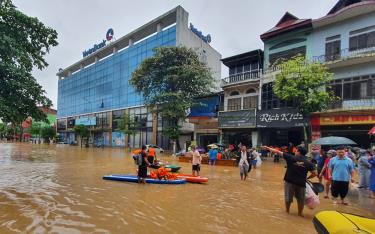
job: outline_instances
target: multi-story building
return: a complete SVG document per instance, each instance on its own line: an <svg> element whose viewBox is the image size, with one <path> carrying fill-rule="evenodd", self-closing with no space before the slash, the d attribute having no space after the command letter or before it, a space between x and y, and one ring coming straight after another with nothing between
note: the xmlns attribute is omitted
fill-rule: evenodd
<svg viewBox="0 0 375 234"><path fill-rule="evenodd" d="M223 92L219 92L195 99L195 105L192 106L189 116L189 123L194 124L194 134L193 138L198 146L205 147L210 144L220 142L220 134L218 126L218 112L223 109L223 105L224 97Z"/></svg>
<svg viewBox="0 0 375 234"><path fill-rule="evenodd" d="M297 55L307 56L311 53L309 45L312 29L312 19L300 19L288 12L287 11L284 15L274 27L260 36L264 43L264 70L260 84L261 107L257 114L257 127L260 133L260 140L263 145L277 145L279 146L286 145L290 142L296 145L301 143L305 137L304 128L308 129L309 123L308 119L299 113L294 103L282 101L274 94L272 86L278 72L277 63L280 61L289 59Z"/></svg>
<svg viewBox="0 0 375 234"><path fill-rule="evenodd" d="M367 133L375 124L375 1L362 0L340 0L329 12L326 16L320 18L312 21L313 31L311 35L311 53L309 59L313 61L318 61L326 64L330 71L334 74L331 88L335 95L341 99L332 104L328 112L314 114L312 118L313 138L334 135L347 137L355 141L363 147L368 147L370 144L370 139Z"/></svg>
<svg viewBox="0 0 375 234"><path fill-rule="evenodd" d="M113 35L113 29L107 31L107 39L96 45L92 48L83 52L83 58L65 69L60 69L58 73L58 111L57 130L67 143L75 140L74 125L81 124L89 126L95 143L102 141L105 145L122 146L128 141L124 139L129 137L130 147L136 147L148 143L158 144L165 148L169 147L169 140L162 134L163 122L160 116L154 116L144 104L142 94L136 92L129 82L132 73L143 60L153 55L153 48L165 46L185 46L194 50L202 61L207 64L218 84L221 77L221 66L220 62L221 56L215 49L210 46L211 36L206 36L196 29L191 22L189 28L188 13L180 5L170 11L127 34L116 40L112 41ZM121 132L117 130L117 119L121 118L125 112L134 116L139 123L139 131L133 136L126 136ZM194 131L190 126L185 126L184 131Z"/></svg>
<svg viewBox="0 0 375 234"><path fill-rule="evenodd" d="M229 76L223 79L222 78L221 86L224 92L224 106L223 110L219 112L218 118L219 124L219 128L221 132L221 139L223 143L236 145L241 142L242 144L251 145L258 145L259 141L258 136L258 132L256 129L256 111L260 105L259 93L260 87L260 79L262 74L263 62L263 50L255 50L252 51L222 59L223 64L229 68Z"/></svg>
<svg viewBox="0 0 375 234"><path fill-rule="evenodd" d="M264 66L266 71L261 81L262 110L257 113L257 127L269 127L266 132L261 132L263 144L275 144L291 142L297 143L303 139L302 126L311 123L308 128L312 139L333 135L350 137L363 147L369 146L370 141L367 133L375 123L375 12L375 0L339 0L326 16L316 19L299 19L287 12L273 29L261 35L261 38L264 42ZM332 104L327 112L317 113L312 113L310 121L306 122L306 118L296 112L293 103L286 103L279 100L272 91L272 84L278 72L277 66L273 66L278 59L288 59L298 54L304 55L308 61L313 62L318 61L324 63L333 74L334 79L330 87L340 100ZM295 121L281 123L274 120L273 116L280 116L284 111L295 116Z"/></svg>

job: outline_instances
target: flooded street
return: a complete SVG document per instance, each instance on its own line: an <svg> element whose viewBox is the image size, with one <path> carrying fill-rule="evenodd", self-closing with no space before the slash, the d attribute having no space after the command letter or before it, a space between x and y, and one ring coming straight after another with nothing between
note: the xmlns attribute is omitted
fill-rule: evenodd
<svg viewBox="0 0 375 234"><path fill-rule="evenodd" d="M238 167L210 167L203 165L201 174L209 177L209 183L205 185L196 184L174 185L157 185L153 184L141 185L133 183L106 181L102 179L103 175L116 173L135 174L136 167L129 154L125 154L125 149L113 149L81 148L76 146L58 145L41 145L2 143L0 147L0 233L135 233L316 233L311 221L315 213L322 210L338 210L375 218L375 200L367 199L368 193L350 190L349 206L333 205L331 201L321 197L321 205L315 210L305 209L305 219L296 216L296 202L292 204L291 215L285 214L283 195L283 177L285 169L283 163L276 165L272 162L264 162L261 168L251 171L249 180L245 182L240 181ZM164 157L165 160L182 166L182 173L192 173L190 164L178 162L169 157Z"/></svg>

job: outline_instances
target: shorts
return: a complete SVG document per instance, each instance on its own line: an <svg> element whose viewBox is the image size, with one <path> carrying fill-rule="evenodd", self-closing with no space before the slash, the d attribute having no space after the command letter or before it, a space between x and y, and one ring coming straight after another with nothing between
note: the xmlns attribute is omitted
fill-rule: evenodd
<svg viewBox="0 0 375 234"><path fill-rule="evenodd" d="M331 188L331 193L334 198L337 198L339 195L341 199L344 199L346 196L348 192L349 186L349 182L347 181L332 181Z"/></svg>
<svg viewBox="0 0 375 234"><path fill-rule="evenodd" d="M244 163L241 165L240 166L240 174L243 175L247 176L249 171L249 165L248 165Z"/></svg>
<svg viewBox="0 0 375 234"><path fill-rule="evenodd" d="M255 166L256 166L257 162L257 160L252 160L252 165Z"/></svg>
<svg viewBox="0 0 375 234"><path fill-rule="evenodd" d="M146 178L147 176L147 166L139 166L138 169L138 177L141 178Z"/></svg>
<svg viewBox="0 0 375 234"><path fill-rule="evenodd" d="M200 164L195 164L197 165L192 165L192 170L195 171L199 172L200 170Z"/></svg>
<svg viewBox="0 0 375 234"><path fill-rule="evenodd" d="M150 164L153 164L154 160L154 156L148 156L147 159Z"/></svg>
<svg viewBox="0 0 375 234"><path fill-rule="evenodd" d="M290 203L294 202L293 201L293 197L295 197L298 203L304 203L305 197L305 187L302 187L285 181L284 184L284 188L285 202Z"/></svg>
<svg viewBox="0 0 375 234"><path fill-rule="evenodd" d="M216 161L216 159L210 159L209 161L209 165L215 165Z"/></svg>

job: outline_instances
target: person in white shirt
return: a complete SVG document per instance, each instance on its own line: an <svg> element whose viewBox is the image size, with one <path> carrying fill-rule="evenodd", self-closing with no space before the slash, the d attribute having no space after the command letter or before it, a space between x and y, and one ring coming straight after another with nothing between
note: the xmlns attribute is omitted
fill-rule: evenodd
<svg viewBox="0 0 375 234"><path fill-rule="evenodd" d="M250 153L247 152L247 150L246 146L243 145L241 148L240 155L239 163L240 173L241 180L243 180L245 181L248 175L249 169L251 166L250 162L251 158Z"/></svg>
<svg viewBox="0 0 375 234"><path fill-rule="evenodd" d="M202 157L199 152L194 145L193 147L192 145L192 174L195 176L199 176L200 174L200 166L202 158Z"/></svg>

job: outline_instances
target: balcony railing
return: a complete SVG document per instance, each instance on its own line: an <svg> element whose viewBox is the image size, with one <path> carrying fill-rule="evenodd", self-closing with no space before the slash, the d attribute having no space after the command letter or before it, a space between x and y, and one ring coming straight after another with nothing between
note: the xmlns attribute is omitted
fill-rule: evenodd
<svg viewBox="0 0 375 234"><path fill-rule="evenodd" d="M354 50L350 51L349 48L343 49L341 50L337 53L333 54L326 54L318 56L313 56L313 62L323 62L321 63L330 62L335 62L348 59L364 57L375 56L375 47L371 47L362 49L356 50Z"/></svg>
<svg viewBox="0 0 375 234"><path fill-rule="evenodd" d="M257 71L253 71L239 74L230 76L223 79L222 80L222 85L227 85L227 84L243 82L243 81L256 80L260 78L262 73L262 70L255 70Z"/></svg>
<svg viewBox="0 0 375 234"><path fill-rule="evenodd" d="M375 97L368 97L364 98L356 99L342 100L338 100L333 102L328 105L328 110L338 109L347 110L351 110L366 109L371 108L369 109L374 109L375 107Z"/></svg>

